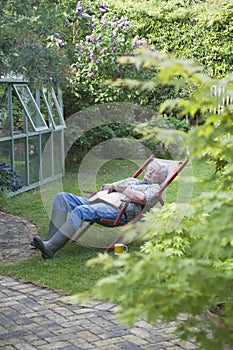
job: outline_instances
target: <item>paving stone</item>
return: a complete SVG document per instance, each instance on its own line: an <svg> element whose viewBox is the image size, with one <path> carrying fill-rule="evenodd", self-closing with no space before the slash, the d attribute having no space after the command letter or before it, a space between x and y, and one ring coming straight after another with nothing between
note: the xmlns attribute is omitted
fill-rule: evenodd
<svg viewBox="0 0 233 350"><path fill-rule="evenodd" d="M77 350L81 349L73 345L69 345L71 346L66 346L61 349L62 350Z"/></svg>
<svg viewBox="0 0 233 350"><path fill-rule="evenodd" d="M148 342L144 339L139 337L132 334L128 334L122 337L122 338L127 341L134 344L139 346L141 345L148 344Z"/></svg>
<svg viewBox="0 0 233 350"><path fill-rule="evenodd" d="M136 345L132 343L128 342L122 342L120 348L124 350L141 350L139 349L141 348Z"/></svg>
<svg viewBox="0 0 233 350"><path fill-rule="evenodd" d="M144 339L149 339L151 338L151 334L149 330L144 329L146 328L141 328L138 327L134 328L130 331L134 334Z"/></svg>
<svg viewBox="0 0 233 350"><path fill-rule="evenodd" d="M123 341L123 339L104 339L106 340L99 341L95 343L97 349L107 348L111 346L118 346L119 350L120 349L120 345Z"/></svg>
<svg viewBox="0 0 233 350"><path fill-rule="evenodd" d="M18 343L14 345L15 349L22 350L22 349L25 350L36 350L36 347L32 345L29 345L31 344L24 342L20 342L22 343Z"/></svg>

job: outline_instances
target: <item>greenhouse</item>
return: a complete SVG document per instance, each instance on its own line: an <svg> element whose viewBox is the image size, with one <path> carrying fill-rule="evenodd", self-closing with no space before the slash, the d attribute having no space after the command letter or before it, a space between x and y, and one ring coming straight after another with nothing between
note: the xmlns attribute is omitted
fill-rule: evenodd
<svg viewBox="0 0 233 350"><path fill-rule="evenodd" d="M64 171L64 133L65 125L63 113L62 93L60 89L51 86L47 87L36 87L21 78L13 77L8 78L0 77L0 162L5 164L13 169L19 175L22 182L22 192L52 180L62 175Z"/></svg>

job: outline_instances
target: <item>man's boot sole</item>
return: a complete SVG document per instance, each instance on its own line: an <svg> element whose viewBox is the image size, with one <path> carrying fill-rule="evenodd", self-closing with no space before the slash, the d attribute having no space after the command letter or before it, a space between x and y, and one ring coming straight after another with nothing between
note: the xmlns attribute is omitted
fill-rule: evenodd
<svg viewBox="0 0 233 350"><path fill-rule="evenodd" d="M49 254L44 245L43 240L39 237L41 236L35 236L33 239L34 244L35 248L39 249L41 251L42 255L43 258L46 259L52 259L53 257L53 256Z"/></svg>

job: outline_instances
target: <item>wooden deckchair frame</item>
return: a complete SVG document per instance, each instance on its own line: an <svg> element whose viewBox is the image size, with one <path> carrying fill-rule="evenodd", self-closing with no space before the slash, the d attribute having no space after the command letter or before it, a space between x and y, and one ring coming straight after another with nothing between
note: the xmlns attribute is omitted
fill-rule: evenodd
<svg viewBox="0 0 233 350"><path fill-rule="evenodd" d="M118 215L115 220L112 220L104 218L95 221L91 221L71 240L73 243L77 243L83 234L95 223L106 226L110 227L114 227L123 226L129 223L129 222L124 222L120 221L129 203L140 204L142 207L142 209L138 215L134 219L130 221L130 223L135 223L141 219L144 214L148 211L158 202L163 206L164 202L162 198L162 194L168 186L178 175L181 172L188 162L188 158L183 161L174 161L155 158L152 154L143 164L133 175L132 178L137 178L149 164L151 162L154 160L157 160L162 163L168 164L172 162L176 165L176 169L169 174L159 190L153 197L150 201L146 203L142 202L130 201L126 201ZM113 248L115 243L119 242L122 239L123 235L121 232L115 239L103 252L109 252ZM93 195L93 192L85 191L92 195Z"/></svg>
<svg viewBox="0 0 233 350"><path fill-rule="evenodd" d="M165 190L168 186L178 175L181 172L188 162L188 159L178 163L180 163L180 164L178 168L169 176L167 178L163 184L160 189L153 197L150 201L145 204L140 212L134 219L130 221L130 223L134 223L138 222L147 211L149 211L158 201L163 207L164 203L164 202L162 198L162 195ZM123 237L124 233L120 233L110 245L106 248L104 252L108 252L113 248L115 243L119 242Z"/></svg>

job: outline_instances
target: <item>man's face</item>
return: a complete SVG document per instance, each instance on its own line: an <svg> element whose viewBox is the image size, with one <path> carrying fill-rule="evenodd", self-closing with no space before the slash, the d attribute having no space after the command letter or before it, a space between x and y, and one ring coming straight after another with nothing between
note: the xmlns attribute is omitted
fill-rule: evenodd
<svg viewBox="0 0 233 350"><path fill-rule="evenodd" d="M147 169L147 170L144 177L144 181L146 181L152 183L158 183L160 179L160 171L154 167L153 166L149 166Z"/></svg>

